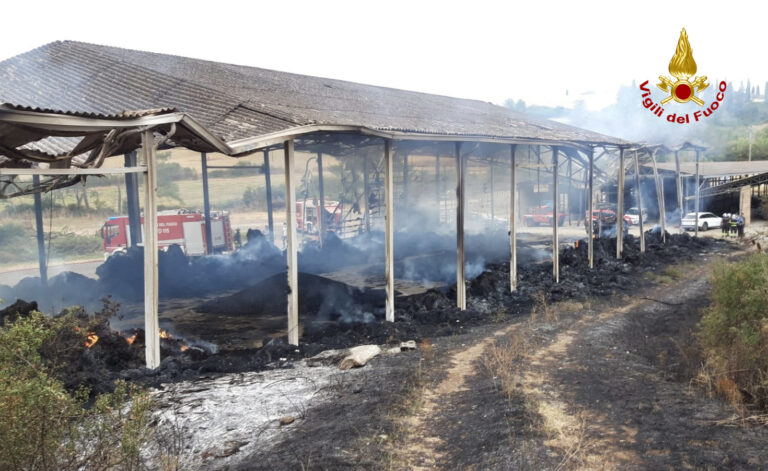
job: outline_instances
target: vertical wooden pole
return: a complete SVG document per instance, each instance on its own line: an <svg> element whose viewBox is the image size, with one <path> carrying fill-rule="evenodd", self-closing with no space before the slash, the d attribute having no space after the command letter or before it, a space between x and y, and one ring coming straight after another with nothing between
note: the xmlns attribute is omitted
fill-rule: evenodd
<svg viewBox="0 0 768 471"><path fill-rule="evenodd" d="M294 161L294 143L292 139L284 142L283 146L284 154L284 160L286 215L287 232L286 237L286 252L288 292L287 297L288 341L289 345L299 345L298 300L298 263L297 252L298 246L296 220L295 179L293 175Z"/></svg>
<svg viewBox="0 0 768 471"><path fill-rule="evenodd" d="M206 248L206 253L209 254L213 253L212 227L211 226L211 214L209 195L208 170L207 159L207 155L204 151L201 155L202 175L204 212L205 224Z"/></svg>
<svg viewBox="0 0 768 471"><path fill-rule="evenodd" d="M270 243L274 245L275 242L274 233L273 204L272 196L271 173L269 154L269 149L265 149L263 152L263 171L265 176L267 211L268 223L269 239Z"/></svg>
<svg viewBox="0 0 768 471"><path fill-rule="evenodd" d="M385 319L390 322L394 322L394 186L392 145L391 140L385 138L384 143L385 185L385 266L386 290Z"/></svg>
<svg viewBox="0 0 768 471"><path fill-rule="evenodd" d="M679 223L680 231L683 231L682 224L682 220L684 216L682 182L681 178L679 156L679 151L675 151L674 154L675 158L676 178L676 184L678 205L678 209L680 221Z"/></svg>
<svg viewBox="0 0 768 471"><path fill-rule="evenodd" d="M435 198L438 210L439 210L441 204L442 194L441 196L440 173L440 156L438 152L435 157Z"/></svg>
<svg viewBox="0 0 768 471"><path fill-rule="evenodd" d="M695 151L695 212L695 237L698 237L699 229L699 222L700 200L700 171L699 166L700 152L697 148Z"/></svg>
<svg viewBox="0 0 768 471"><path fill-rule="evenodd" d="M327 228L326 229L325 206L324 181L323 176L323 156L322 152L318 152L317 155L318 175L318 179L320 202L320 209L319 213L320 221L320 231L319 238L321 247L324 246L324 242Z"/></svg>
<svg viewBox="0 0 768 471"><path fill-rule="evenodd" d="M144 290L145 324L145 351L147 368L152 369L157 368L160 364L160 346L158 308L158 246L157 223L157 167L153 133L150 129L142 133L142 149L144 165L146 166L145 181L144 236Z"/></svg>
<svg viewBox="0 0 768 471"><path fill-rule="evenodd" d="M588 158L589 162L588 177L588 193L587 197L588 201L588 214L587 218L588 224L588 251L589 267L594 269L594 223L593 219L594 203L593 193L594 165L594 148L590 146Z"/></svg>
<svg viewBox="0 0 768 471"><path fill-rule="evenodd" d="M36 233L38 252L39 271L40 277L40 283L43 288L47 288L48 284L47 280L47 269L45 245L44 238L43 215L41 194L38 190L34 194L34 203L36 227ZM40 184L40 179L39 175L33 175L33 184L35 188L39 190Z"/></svg>
<svg viewBox="0 0 768 471"><path fill-rule="evenodd" d="M657 167L656 155L657 149L651 153L651 157L653 166L654 178L656 183L658 204L656 205L659 209L659 220L661 228L662 243L665 243L666 227L666 217L663 184L663 180L660 180Z"/></svg>
<svg viewBox="0 0 768 471"><path fill-rule="evenodd" d="M618 178L617 210L616 213L617 220L616 225L616 258L618 259L622 258L623 247L624 211L624 188L625 180L624 175L625 171L624 152L624 148L620 148Z"/></svg>
<svg viewBox="0 0 768 471"><path fill-rule="evenodd" d="M456 192L457 198L457 285L457 305L460 310L466 310L466 284L465 261L464 232L465 200L465 167L466 163L461 154L461 142L455 142L455 151L457 174L457 188Z"/></svg>
<svg viewBox="0 0 768 471"><path fill-rule="evenodd" d="M639 213L640 246L641 253L645 253L645 243L644 232L643 215L642 194L640 180L638 154L635 150L634 155L635 186L637 201L637 205Z"/></svg>
<svg viewBox="0 0 768 471"><path fill-rule="evenodd" d="M571 193L573 189L573 159L569 156L565 156L568 160L568 197L565 201L565 205L566 209L565 211L568 215L568 225L571 226L571 213L574 211L571 211Z"/></svg>
<svg viewBox="0 0 768 471"><path fill-rule="evenodd" d="M129 240L130 246L135 246L142 241L142 236L140 216L139 193L138 175L135 173L125 174L125 180L127 207L129 222ZM137 163L137 155L136 151L132 151L124 155L125 167L136 167Z"/></svg>
<svg viewBox="0 0 768 471"><path fill-rule="evenodd" d="M516 235L516 216L515 212L516 194L516 162L515 160L516 144L510 144L510 197L509 220L510 254L510 291L516 291L518 282L517 273L517 258Z"/></svg>
<svg viewBox="0 0 768 471"><path fill-rule="evenodd" d="M559 163L559 148L553 145L552 150L553 180L553 203L552 224L553 246L553 274L555 282L559 284L559 241L558 234L559 212L559 190L558 185Z"/></svg>

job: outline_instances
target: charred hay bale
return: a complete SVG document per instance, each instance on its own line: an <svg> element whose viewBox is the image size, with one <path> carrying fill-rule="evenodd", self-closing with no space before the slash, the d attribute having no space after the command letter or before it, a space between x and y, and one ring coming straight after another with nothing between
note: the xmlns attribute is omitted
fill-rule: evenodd
<svg viewBox="0 0 768 471"><path fill-rule="evenodd" d="M27 317L32 312L37 310L38 308L37 302L33 301L31 302L27 302L21 299L17 299L14 303L0 311L0 325L6 325L15 321L19 318Z"/></svg>

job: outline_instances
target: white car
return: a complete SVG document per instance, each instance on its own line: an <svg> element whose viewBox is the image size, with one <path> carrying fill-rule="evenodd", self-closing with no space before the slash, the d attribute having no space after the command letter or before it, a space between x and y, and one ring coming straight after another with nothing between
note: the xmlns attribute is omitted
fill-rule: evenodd
<svg viewBox="0 0 768 471"><path fill-rule="evenodd" d="M710 212L699 212L698 222L699 230L705 231L711 228L719 228L722 222L722 218ZM686 230L695 230L696 221L696 213L688 213L682 220L681 227Z"/></svg>
<svg viewBox="0 0 768 471"><path fill-rule="evenodd" d="M635 225L639 225L640 212L637 207L633 207L628 209L625 213L625 220L628 220L630 224ZM643 223L648 222L648 214L646 209L642 209L642 219Z"/></svg>

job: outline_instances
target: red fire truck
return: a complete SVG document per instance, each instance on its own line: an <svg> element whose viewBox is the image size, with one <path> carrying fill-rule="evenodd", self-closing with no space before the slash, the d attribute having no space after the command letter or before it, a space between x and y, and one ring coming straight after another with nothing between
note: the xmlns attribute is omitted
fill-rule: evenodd
<svg viewBox="0 0 768 471"><path fill-rule="evenodd" d="M310 234L317 234L320 230L320 219L322 211L319 203L311 200L305 200L296 202L296 218L298 231ZM325 213L326 229L329 231L340 232L343 215L342 204L336 201L325 201Z"/></svg>
<svg viewBox="0 0 768 471"><path fill-rule="evenodd" d="M160 249L165 250L172 244L178 244L187 256L201 256L206 254L208 245L205 232L205 217L201 214L184 210L158 211L158 243ZM125 252L129 246L134 245L130 239L129 222L128 216L109 217L102 227L101 232L105 255L105 259L116 252ZM211 227L213 250L217 252L224 251L231 251L233 247L233 239L229 216L227 212L211 213ZM142 216L142 233L144 220Z"/></svg>

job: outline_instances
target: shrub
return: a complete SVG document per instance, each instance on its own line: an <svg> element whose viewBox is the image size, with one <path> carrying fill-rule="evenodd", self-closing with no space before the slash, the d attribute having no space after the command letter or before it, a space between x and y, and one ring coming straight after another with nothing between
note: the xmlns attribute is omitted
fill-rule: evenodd
<svg viewBox="0 0 768 471"><path fill-rule="evenodd" d="M711 370L715 371L715 381L726 379L732 380L750 401L761 407L768 405L768 254L757 253L742 261L732 264L722 264L715 267L712 282L712 303L700 321L698 337Z"/></svg>
<svg viewBox="0 0 768 471"><path fill-rule="evenodd" d="M119 382L114 392L100 395L91 404L87 390L82 388L69 393L55 374L55 367L41 355L41 351L52 348L61 354L56 341L63 337L80 345L85 341L86 331L78 328L78 322L71 313L55 319L34 312L0 329L0 469L29 470L88 470L139 469L141 465L140 447L149 437L149 397L134 386Z"/></svg>

